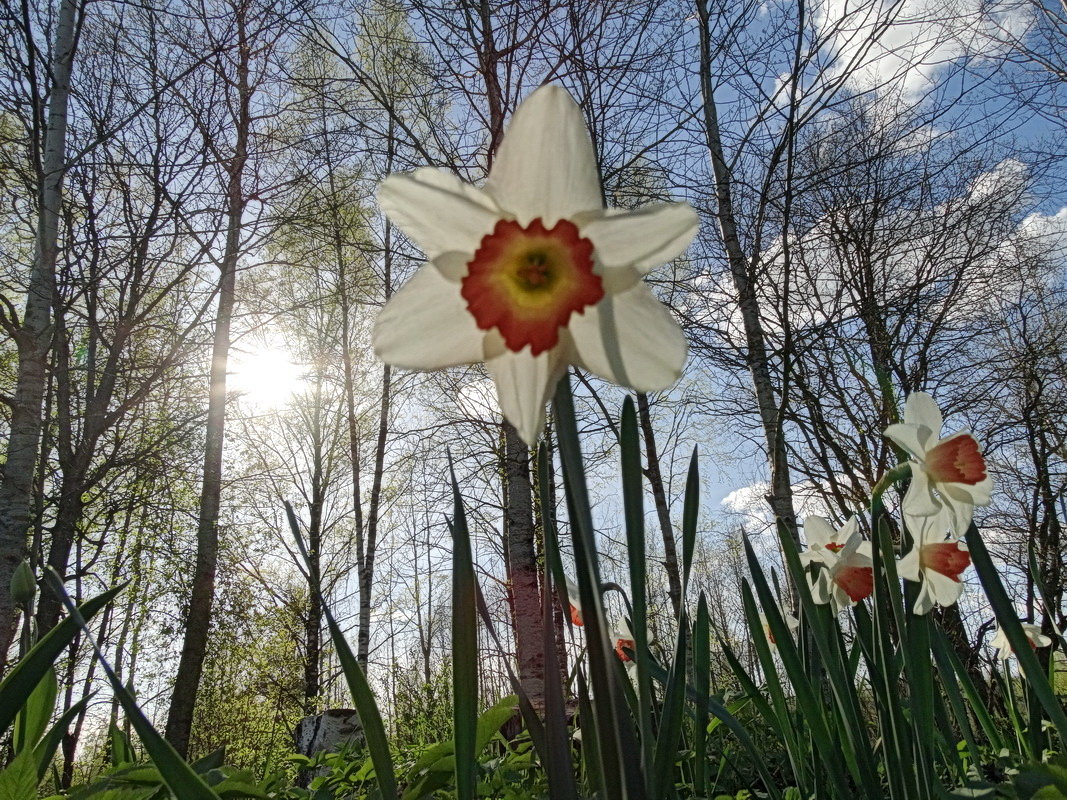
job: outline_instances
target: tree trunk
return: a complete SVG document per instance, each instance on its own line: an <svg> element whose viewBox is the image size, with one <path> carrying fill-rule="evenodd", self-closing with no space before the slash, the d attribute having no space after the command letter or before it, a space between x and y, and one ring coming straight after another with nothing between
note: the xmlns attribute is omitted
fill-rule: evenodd
<svg viewBox="0 0 1067 800"><path fill-rule="evenodd" d="M651 487L664 545L664 564L668 578L668 593L675 616L680 619L683 600L681 574L675 538L670 516L649 409L648 399L645 393L637 393L639 419L645 444L646 460L645 474Z"/></svg>
<svg viewBox="0 0 1067 800"><path fill-rule="evenodd" d="M246 7L239 3L236 7L237 45L236 85L238 93L237 125L235 147L228 167L226 242L221 264L211 366L203 481L199 504L196 559L182 650L166 727L166 738L183 757L187 756L196 698L201 678L212 614L219 546L218 523L221 490L227 391L227 369L242 218L246 202L243 189L243 178L248 156L248 142L251 119L249 72L250 50L246 30Z"/></svg>
<svg viewBox="0 0 1067 800"><path fill-rule="evenodd" d="M504 454L503 466L504 484L504 538L513 629L515 636L519 681L535 709L542 710L544 706L545 658L543 650L543 627L538 570L536 559L529 449L511 424L503 421ZM478 7L481 40L477 44L480 71L485 82L488 107L489 139L487 150L487 168L491 166L504 129L504 98L497 71L499 55L494 42L492 12L488 1L480 0Z"/></svg>
<svg viewBox="0 0 1067 800"><path fill-rule="evenodd" d="M9 435L0 488L0 662L4 661L15 632L17 614L8 589L15 568L26 555L26 538L31 519L33 484L42 426L41 412L46 380L46 365L51 335L50 314L53 301L65 164L68 102L73 61L77 46L79 1L64 0L60 4L52 62L43 157L40 162L37 231L24 315L20 325L9 319L18 350L18 372L13 401ZM35 42L27 42L30 49L36 48Z"/></svg>
<svg viewBox="0 0 1067 800"><path fill-rule="evenodd" d="M510 423L504 421L504 495L505 499L504 532L509 594L516 645L519 681L535 709L542 712L544 705L545 657L543 649L543 620L535 542L529 450Z"/></svg>
<svg viewBox="0 0 1067 800"><path fill-rule="evenodd" d="M711 49L708 11L706 0L696 0L697 11L700 22L700 66L705 135L714 173L717 204L717 218L742 318L746 342L746 362L752 377L754 392L766 444L770 470L770 490L766 498L777 520L784 524L792 537L799 543L798 527L794 508L790 476L775 387L770 368L767 346L754 283L751 278L748 259L745 254L739 237L732 196L732 176L724 155L711 73Z"/></svg>
<svg viewBox="0 0 1067 800"><path fill-rule="evenodd" d="M365 529L362 523L358 481L355 486L357 523L357 560L359 591L357 646L357 660L366 673L369 657L370 627L370 614L372 606L375 561L379 528L380 505L384 470L384 459L388 435L391 404L391 365L385 364L382 371L382 391L374 456L375 460ZM383 300L387 302L392 294L392 267L393 247L392 224L385 219L383 245ZM392 171L394 153L393 124L390 118L387 140L386 171ZM357 457L358 441L352 439L353 458ZM354 405L350 405L350 427L354 425ZM359 466L354 460L353 467L357 479ZM354 427L349 429L354 436Z"/></svg>
<svg viewBox="0 0 1067 800"><path fill-rule="evenodd" d="M323 434L321 421L322 405L322 374L317 379L314 401L311 409L312 417L313 462L312 468L308 534L309 568L308 582L309 598L305 629L304 699L303 706L305 717L317 714L318 698L321 692L321 637L323 614L322 582L321 575L323 528L322 522L324 498L323 463Z"/></svg>

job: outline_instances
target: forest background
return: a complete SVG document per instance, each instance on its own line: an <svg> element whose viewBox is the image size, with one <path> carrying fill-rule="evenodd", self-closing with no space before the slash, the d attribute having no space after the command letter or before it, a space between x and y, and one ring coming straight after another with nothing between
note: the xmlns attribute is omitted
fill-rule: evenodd
<svg viewBox="0 0 1067 800"><path fill-rule="evenodd" d="M1064 193L1067 9L1054 3L746 2L407 2L11 2L4 0L0 101L0 327L0 406L7 445L0 494L0 652L18 656L21 632L6 586L21 559L58 570L77 599L123 583L126 590L91 624L109 659L180 752L197 756L225 742L229 761L261 771L289 752L299 718L348 703L334 653L324 640L322 597L342 623L375 687L394 742L416 745L439 740L450 727L449 452L469 509L479 579L504 641L481 640L480 692L488 700L511 693L504 662L514 656L519 563L537 556L539 518L528 456L502 428L491 383L479 367L427 374L391 370L375 359L368 340L376 312L422 257L376 210L373 190L386 174L434 164L478 184L516 103L546 80L566 86L587 116L610 206L684 198L701 213L701 233L685 257L652 276L654 290L684 324L691 352L682 382L660 395L636 395L648 491L652 638L669 643L681 586L675 540L688 455L699 446L704 499L690 593L706 592L716 633L753 661L740 618L741 531L775 559L774 514L794 525L813 512L843 523L896 458L881 435L909 391L931 391L954 429L971 428L984 446L997 491L978 519L1025 619L1064 630L1067 497L1067 197ZM621 390L577 373L576 395L607 579L627 584L616 482ZM62 742L62 781L68 785L101 768L108 723L121 719L87 643L79 638L60 667L63 707L96 692ZM976 589L941 614L973 670L989 666L993 616ZM316 561L308 575L298 570L282 503L293 503ZM46 592L33 612L39 630L53 626L61 608ZM1047 603L1038 602L1027 562L1031 549L1045 577Z"/></svg>

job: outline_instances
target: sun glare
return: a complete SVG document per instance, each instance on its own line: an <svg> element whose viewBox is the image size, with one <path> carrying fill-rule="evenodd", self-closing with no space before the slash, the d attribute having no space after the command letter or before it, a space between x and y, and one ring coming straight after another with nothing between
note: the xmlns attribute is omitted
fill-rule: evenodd
<svg viewBox="0 0 1067 800"><path fill-rule="evenodd" d="M274 343L268 343L262 346L255 346L240 350L235 350L232 357L229 383L231 391L238 393L243 404L262 410L275 409L286 406L303 386L306 368L294 362L292 356L285 348Z"/></svg>

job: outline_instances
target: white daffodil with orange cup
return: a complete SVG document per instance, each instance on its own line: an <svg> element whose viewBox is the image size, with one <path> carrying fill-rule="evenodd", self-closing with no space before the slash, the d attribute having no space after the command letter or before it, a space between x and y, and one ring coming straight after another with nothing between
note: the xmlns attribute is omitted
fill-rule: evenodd
<svg viewBox="0 0 1067 800"><path fill-rule="evenodd" d="M813 599L818 604L831 603L835 614L870 596L874 590L873 563L870 553L870 543L863 540L859 530L854 530L837 551L829 551L823 561L824 567L818 571L812 584Z"/></svg>
<svg viewBox="0 0 1067 800"><path fill-rule="evenodd" d="M682 330L641 279L647 272L683 254L698 230L698 216L687 203L653 203L632 211L604 208L595 155L580 109L563 88L547 85L533 92L515 111L484 186L475 188L448 172L430 168L389 176L378 188L378 201L385 214L426 253L427 263L385 304L372 334L375 351L387 363L417 370L483 362L495 382L501 410L527 444L534 445L544 427L545 405L569 365L577 365L609 381L641 391L666 389L679 378L688 347Z"/></svg>
<svg viewBox="0 0 1067 800"><path fill-rule="evenodd" d="M989 505L992 486L978 443L969 432L963 431L941 438L943 418L939 407L929 394L917 391L906 398L903 423L888 426L884 434L910 454L911 481L902 503L902 515L913 540L912 547L900 560L897 569L900 578L921 583L912 609L915 614L927 614L935 605L948 606L954 604L963 592L962 574L971 563L970 555L961 539L970 525L975 505Z"/></svg>
<svg viewBox="0 0 1067 800"><path fill-rule="evenodd" d="M1041 626L1026 622L1021 622L1020 625L1032 648L1036 649L1050 646L1053 640L1042 633ZM997 658L1004 661L1013 655L1014 651L1005 631L999 625L994 637L989 644L997 650Z"/></svg>
<svg viewBox="0 0 1067 800"><path fill-rule="evenodd" d="M989 505L993 483L987 473L985 460L974 437L968 431L960 431L944 438L940 436L943 419L939 407L930 395L924 392L914 392L907 397L904 409L904 422L891 425L884 431L885 435L911 455L911 482L904 499L905 515L932 516L944 509L949 515L949 522L956 536L963 536L971 522L974 507Z"/></svg>

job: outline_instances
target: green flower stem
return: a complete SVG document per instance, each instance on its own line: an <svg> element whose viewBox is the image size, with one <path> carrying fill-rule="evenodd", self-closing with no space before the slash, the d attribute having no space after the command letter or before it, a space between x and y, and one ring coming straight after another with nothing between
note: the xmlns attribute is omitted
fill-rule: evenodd
<svg viewBox="0 0 1067 800"><path fill-rule="evenodd" d="M882 497L889 487L911 476L912 465L911 461L903 461L887 471L872 489L871 503L870 505L872 516L881 511Z"/></svg>

